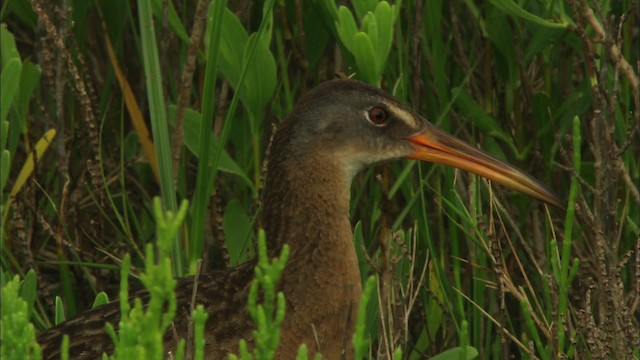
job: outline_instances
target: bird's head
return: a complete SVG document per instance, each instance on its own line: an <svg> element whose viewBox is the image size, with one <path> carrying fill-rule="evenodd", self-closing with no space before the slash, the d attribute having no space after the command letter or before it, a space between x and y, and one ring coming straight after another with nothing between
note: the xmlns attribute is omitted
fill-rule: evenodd
<svg viewBox="0 0 640 360"><path fill-rule="evenodd" d="M383 91L358 81L342 79L325 82L301 97L285 126L289 141L289 149L300 156L307 151L324 152L342 162L348 174L352 176L368 165L392 159L407 158L442 164L469 171L555 206L562 207L561 202L547 187L528 174L500 160L493 157L439 129L421 116Z"/></svg>

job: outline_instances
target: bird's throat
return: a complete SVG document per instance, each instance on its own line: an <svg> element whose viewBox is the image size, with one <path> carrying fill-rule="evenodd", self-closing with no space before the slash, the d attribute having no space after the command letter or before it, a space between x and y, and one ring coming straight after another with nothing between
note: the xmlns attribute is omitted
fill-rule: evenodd
<svg viewBox="0 0 640 360"><path fill-rule="evenodd" d="M303 341L313 350L329 349L328 344L345 341L343 351L349 349L361 291L361 280L357 258L353 243L352 229L348 215L349 211L350 177L335 159L305 159L301 161L294 159L276 159L270 163L268 174L282 174L277 178L267 178L263 200L262 221L272 253L278 254L283 244L289 244L290 256L283 275L282 288L288 303L282 337L284 347L297 346ZM335 355L323 353L324 357Z"/></svg>

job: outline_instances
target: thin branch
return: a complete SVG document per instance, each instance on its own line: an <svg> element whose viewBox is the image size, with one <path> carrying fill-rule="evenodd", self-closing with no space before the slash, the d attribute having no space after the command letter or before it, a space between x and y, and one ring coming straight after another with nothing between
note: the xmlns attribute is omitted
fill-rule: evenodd
<svg viewBox="0 0 640 360"><path fill-rule="evenodd" d="M608 47L611 60L619 67L621 71L629 81L634 95L634 100L636 105L636 109L640 109L640 83L637 76L634 71L632 66L627 62L619 48L614 42L604 42L604 45ZM595 16L590 6L586 2L582 2L582 14L600 38L605 39L607 36L602 26Z"/></svg>
<svg viewBox="0 0 640 360"><path fill-rule="evenodd" d="M174 182L177 178L177 171L181 156L182 145L184 134L183 124L186 105L189 97L193 76L195 69L195 62L197 58L197 52L200 45L206 19L207 11L210 0L200 0L198 4L194 18L194 23L190 39L185 66L181 79L180 91L176 111L176 118L171 140L171 152L173 156L172 166L173 168ZM204 99L204 101L210 101L213 99Z"/></svg>

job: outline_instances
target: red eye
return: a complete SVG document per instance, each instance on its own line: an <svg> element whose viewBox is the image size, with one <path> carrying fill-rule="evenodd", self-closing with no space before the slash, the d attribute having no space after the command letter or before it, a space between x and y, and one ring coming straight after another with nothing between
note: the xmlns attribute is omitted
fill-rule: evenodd
<svg viewBox="0 0 640 360"><path fill-rule="evenodd" d="M382 125L387 121L388 117L387 113L385 109L381 107L372 107L368 112L368 117L370 121L376 125Z"/></svg>

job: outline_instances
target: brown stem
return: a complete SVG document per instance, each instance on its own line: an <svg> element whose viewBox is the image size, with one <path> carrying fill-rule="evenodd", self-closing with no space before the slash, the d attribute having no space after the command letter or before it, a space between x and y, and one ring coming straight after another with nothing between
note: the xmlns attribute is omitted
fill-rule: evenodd
<svg viewBox="0 0 640 360"><path fill-rule="evenodd" d="M174 181L176 182L178 166L180 161L184 131L183 127L185 110L189 95L195 68L196 55L200 45L203 32L206 21L207 10L210 0L200 0L198 4L195 14L193 27L187 52L187 56L183 73L181 79L180 91L176 111L176 116L174 129L171 140L171 152L173 156L172 166L173 170ZM211 99L204 99L204 101L211 101Z"/></svg>
<svg viewBox="0 0 640 360"><path fill-rule="evenodd" d="M640 109L640 82L632 67L623 56L618 46L613 42L604 42L604 45L608 47L608 52L612 61L619 67L621 71L629 81L634 95L635 107L636 109ZM582 2L582 14L600 38L605 39L607 36L604 29L600 23L596 18L590 6L586 2Z"/></svg>

